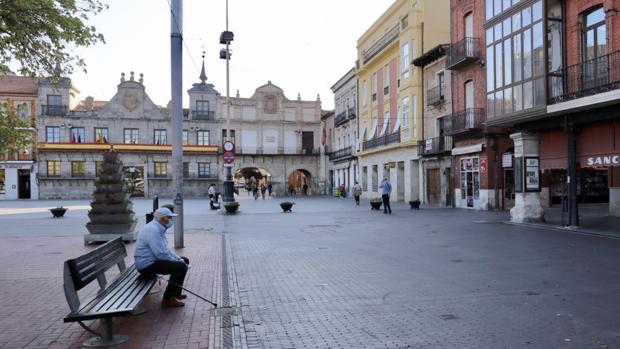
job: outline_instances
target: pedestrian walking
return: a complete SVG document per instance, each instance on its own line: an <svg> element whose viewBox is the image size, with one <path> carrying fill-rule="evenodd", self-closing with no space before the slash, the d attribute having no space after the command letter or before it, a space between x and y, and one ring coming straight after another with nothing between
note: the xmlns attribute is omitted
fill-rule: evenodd
<svg viewBox="0 0 620 349"><path fill-rule="evenodd" d="M340 184L339 189L340 197L343 198L346 196L346 191L345 186L344 184Z"/></svg>
<svg viewBox="0 0 620 349"><path fill-rule="evenodd" d="M255 201L256 200L258 199L258 194L259 190L258 186L255 185L253 188L253 193Z"/></svg>
<svg viewBox="0 0 620 349"><path fill-rule="evenodd" d="M261 184L260 190L262 197L263 201L265 199L266 187L263 182L263 184Z"/></svg>
<svg viewBox="0 0 620 349"><path fill-rule="evenodd" d="M392 212L389 201L390 199L390 195L392 190L392 186L387 178L384 178L380 184L379 187L381 190L384 209L384 214L391 214Z"/></svg>
<svg viewBox="0 0 620 349"><path fill-rule="evenodd" d="M270 196L272 195L272 191L273 187L271 182L267 184L268 195Z"/></svg>
<svg viewBox="0 0 620 349"><path fill-rule="evenodd" d="M355 200L356 204L359 205L360 203L360 197L362 194L362 188L360 184L356 181L354 186L353 189L353 193Z"/></svg>
<svg viewBox="0 0 620 349"><path fill-rule="evenodd" d="M305 182L302 188L304 196L307 196L308 194L308 186Z"/></svg>

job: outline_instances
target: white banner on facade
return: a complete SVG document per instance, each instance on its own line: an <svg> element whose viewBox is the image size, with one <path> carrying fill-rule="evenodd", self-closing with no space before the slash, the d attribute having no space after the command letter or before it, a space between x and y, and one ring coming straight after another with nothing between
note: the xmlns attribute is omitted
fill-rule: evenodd
<svg viewBox="0 0 620 349"><path fill-rule="evenodd" d="M480 152L482 149L484 144L476 144L474 145L466 146L454 148L452 150L452 155L460 155Z"/></svg>

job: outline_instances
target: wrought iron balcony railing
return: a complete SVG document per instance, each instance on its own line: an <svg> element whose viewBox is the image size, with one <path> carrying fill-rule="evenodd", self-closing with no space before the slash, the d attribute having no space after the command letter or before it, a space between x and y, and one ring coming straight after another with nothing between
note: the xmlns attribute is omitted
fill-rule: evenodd
<svg viewBox="0 0 620 349"><path fill-rule="evenodd" d="M620 88L620 51L616 51L609 54L555 71L549 73L549 81L548 104L554 104L618 89Z"/></svg>
<svg viewBox="0 0 620 349"><path fill-rule="evenodd" d="M350 107L352 108L348 108L348 115L349 119L354 119L356 116L356 112L355 107Z"/></svg>
<svg viewBox="0 0 620 349"><path fill-rule="evenodd" d="M344 160L351 157L352 155L352 148L351 146L341 149L329 154L329 160L332 161L337 161Z"/></svg>
<svg viewBox="0 0 620 349"><path fill-rule="evenodd" d="M479 59L480 55L480 42L479 38L467 37L453 44L448 48L446 60L446 68L453 70L458 69L466 64Z"/></svg>
<svg viewBox="0 0 620 349"><path fill-rule="evenodd" d="M442 136L423 140L418 142L418 154L421 156L427 156L436 155L448 152L450 152L453 146L452 137L450 136Z"/></svg>
<svg viewBox="0 0 620 349"><path fill-rule="evenodd" d="M336 116L334 120L334 126L336 126L336 127L348 121L347 115L346 111L343 111Z"/></svg>
<svg viewBox="0 0 620 349"><path fill-rule="evenodd" d="M42 105L42 115L49 116L63 116L67 115L67 106L65 105Z"/></svg>
<svg viewBox="0 0 620 349"><path fill-rule="evenodd" d="M443 118L443 130L446 135L453 135L473 130L478 130L484 128L485 114L485 110L482 108L467 108L467 109L457 112Z"/></svg>
<svg viewBox="0 0 620 349"><path fill-rule="evenodd" d="M385 34L367 50L363 51L362 55L363 57L363 63L366 64L375 56L384 49L391 43L398 38L400 26L400 23L396 25Z"/></svg>
<svg viewBox="0 0 620 349"><path fill-rule="evenodd" d="M366 150L385 146L396 143L400 143L400 129L399 131L369 140L363 142L363 149Z"/></svg>
<svg viewBox="0 0 620 349"><path fill-rule="evenodd" d="M445 101L445 87L443 84L436 86L427 90L427 105L436 105L441 103Z"/></svg>
<svg viewBox="0 0 620 349"><path fill-rule="evenodd" d="M192 118L195 120L214 120L215 118L215 112L213 111L199 110L193 110L192 113Z"/></svg>

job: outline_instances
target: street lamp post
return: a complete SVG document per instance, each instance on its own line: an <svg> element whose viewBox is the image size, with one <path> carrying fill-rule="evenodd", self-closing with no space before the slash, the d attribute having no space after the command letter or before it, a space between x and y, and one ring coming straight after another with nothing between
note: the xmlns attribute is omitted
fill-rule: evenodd
<svg viewBox="0 0 620 349"><path fill-rule="evenodd" d="M171 74L172 124L172 158L173 172L174 212L179 215L175 218L174 233L174 248L184 248L183 223L183 168L182 133L183 112L182 109L182 56L183 0L173 0L171 6Z"/></svg>
<svg viewBox="0 0 620 349"><path fill-rule="evenodd" d="M229 48L230 44L234 37L233 33L229 31L228 24L228 0L226 0L226 30L220 35L220 43L226 45L225 50L220 50L220 58L225 59L226 61L226 121L225 125L226 133L226 141L232 141L231 137L230 122L230 73L229 64L231 55ZM224 190L223 201L226 202L234 201L234 192L232 174L233 163L227 163L225 160L224 165L226 168L226 179L224 182Z"/></svg>

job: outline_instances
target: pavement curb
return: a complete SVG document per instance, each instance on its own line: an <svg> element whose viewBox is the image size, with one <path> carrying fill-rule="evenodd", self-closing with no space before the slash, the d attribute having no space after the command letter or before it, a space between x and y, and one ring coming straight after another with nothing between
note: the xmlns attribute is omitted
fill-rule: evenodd
<svg viewBox="0 0 620 349"><path fill-rule="evenodd" d="M503 221L504 224L542 229L558 231L573 233L581 235L585 235L604 238L616 239L620 239L620 235L615 235L602 232L597 232L585 230L579 228L575 228L558 226L548 225L536 223L519 223L507 221Z"/></svg>

